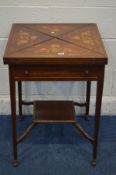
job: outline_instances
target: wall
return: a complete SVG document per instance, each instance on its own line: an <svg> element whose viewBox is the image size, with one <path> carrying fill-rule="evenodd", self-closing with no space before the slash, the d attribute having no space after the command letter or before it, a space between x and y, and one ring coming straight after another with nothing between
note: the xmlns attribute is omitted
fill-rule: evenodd
<svg viewBox="0 0 116 175"><path fill-rule="evenodd" d="M116 0L70 0L72 1L64 0L18 0L0 0L0 61L0 114L9 114L10 112L9 90L8 75L8 69L6 65L4 65L2 60L5 47L11 26L12 23L33 22L37 23L42 22L72 22L76 23L81 22L92 22L97 23L106 49L109 57L109 61L106 67L105 77L104 92L102 110L102 114L106 114L106 115L110 114L112 115L116 114L116 60L115 56L116 52L116 19L115 21L116 13ZM67 82L60 83L60 82L45 82L37 83L32 82L28 83L23 83L23 90L25 99L71 99L81 101L85 98L85 82L80 83L76 82L71 83ZM95 94L95 83L92 83L92 88L91 107L90 112L94 114ZM28 108L24 108L25 114L31 110ZM83 111L79 109L79 114Z"/></svg>

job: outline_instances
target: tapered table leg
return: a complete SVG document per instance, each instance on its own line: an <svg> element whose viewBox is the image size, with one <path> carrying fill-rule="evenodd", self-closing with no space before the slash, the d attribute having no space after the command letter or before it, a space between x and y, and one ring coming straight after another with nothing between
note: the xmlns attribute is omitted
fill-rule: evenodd
<svg viewBox="0 0 116 175"><path fill-rule="evenodd" d="M97 80L97 87L96 102L95 116L95 120L94 133L94 139L93 150L93 154L92 165L96 165L97 152L98 138L98 134L99 130L100 120L101 106L102 101L103 87L103 80L99 80L98 82Z"/></svg>
<svg viewBox="0 0 116 175"><path fill-rule="evenodd" d="M18 81L18 101L19 111L19 115L21 121L23 119L22 110L22 82L20 81Z"/></svg>
<svg viewBox="0 0 116 175"><path fill-rule="evenodd" d="M86 95L86 104L87 102L86 108L85 119L87 120L89 115L89 111L90 101L90 97L91 85L91 81L87 81Z"/></svg>
<svg viewBox="0 0 116 175"><path fill-rule="evenodd" d="M13 161L13 165L16 166L18 165L17 156L17 138L16 123L16 91L15 84L14 75L13 68L9 66L9 76L10 92L11 107L11 111L12 127L12 132L13 148L13 154L14 158Z"/></svg>

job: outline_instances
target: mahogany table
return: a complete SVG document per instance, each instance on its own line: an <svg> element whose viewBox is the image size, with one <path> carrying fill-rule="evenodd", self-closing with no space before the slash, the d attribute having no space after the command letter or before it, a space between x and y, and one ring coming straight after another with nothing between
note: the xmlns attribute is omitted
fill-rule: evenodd
<svg viewBox="0 0 116 175"><path fill-rule="evenodd" d="M107 64L107 56L98 30L97 25L92 23L93 24L13 24L5 52L4 57L4 63L9 65L9 73L10 93L11 105L12 125L13 147L13 153L14 157L13 164L16 166L18 163L17 148L17 144L21 142L29 133L33 128L36 124L43 123L70 123L77 127L83 135L85 137L92 143L93 147L93 153L92 164L95 165L96 163L97 151L98 138L98 134L100 121L100 113L101 109L102 97L104 78L104 72L105 64ZM41 101L27 102L22 99L22 81L87 81L86 100L84 103L80 103L71 101ZM97 81L96 99L95 114L95 120L93 137L90 137L75 119L75 111L74 106L77 105L86 107L86 111L85 118L89 115L90 93L91 85L91 81ZM25 133L17 140L16 125L16 92L15 88L16 84L15 82L18 82L19 108L19 113L21 118L23 117L22 112L22 105L34 105L34 119L31 125L27 129Z"/></svg>

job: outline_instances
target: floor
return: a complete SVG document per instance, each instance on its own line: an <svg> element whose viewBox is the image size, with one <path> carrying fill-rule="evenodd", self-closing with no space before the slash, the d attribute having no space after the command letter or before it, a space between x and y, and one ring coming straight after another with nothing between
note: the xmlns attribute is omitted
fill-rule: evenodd
<svg viewBox="0 0 116 175"><path fill-rule="evenodd" d="M90 162L92 153L92 147L90 143L84 138L82 136L79 131L75 129L72 125L68 124L56 125L57 124L51 125L38 125L30 134L25 140L18 145L19 157L19 166L14 168L11 163L12 157L12 148L11 125L11 116L0 116L0 175L45 175L76 175L74 174L83 175L116 175L116 116L102 116L101 118L100 133L98 151L98 156L97 163L96 167L91 166ZM18 135L24 132L26 128L32 120L32 116L26 116L23 121L19 121L17 116L17 125ZM85 121L82 116L78 116L77 118L81 125L89 132L87 133L92 133L94 121L94 117L90 117L89 121Z"/></svg>

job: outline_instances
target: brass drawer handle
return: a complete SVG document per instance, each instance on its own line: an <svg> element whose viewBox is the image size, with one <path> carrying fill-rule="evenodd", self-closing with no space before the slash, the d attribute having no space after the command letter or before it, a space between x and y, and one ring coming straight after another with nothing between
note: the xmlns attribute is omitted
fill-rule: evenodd
<svg viewBox="0 0 116 175"><path fill-rule="evenodd" d="M29 71L26 70L24 73L26 74L24 75L29 75Z"/></svg>
<svg viewBox="0 0 116 175"><path fill-rule="evenodd" d="M87 70L85 70L85 74L88 75L89 73L89 71Z"/></svg>

